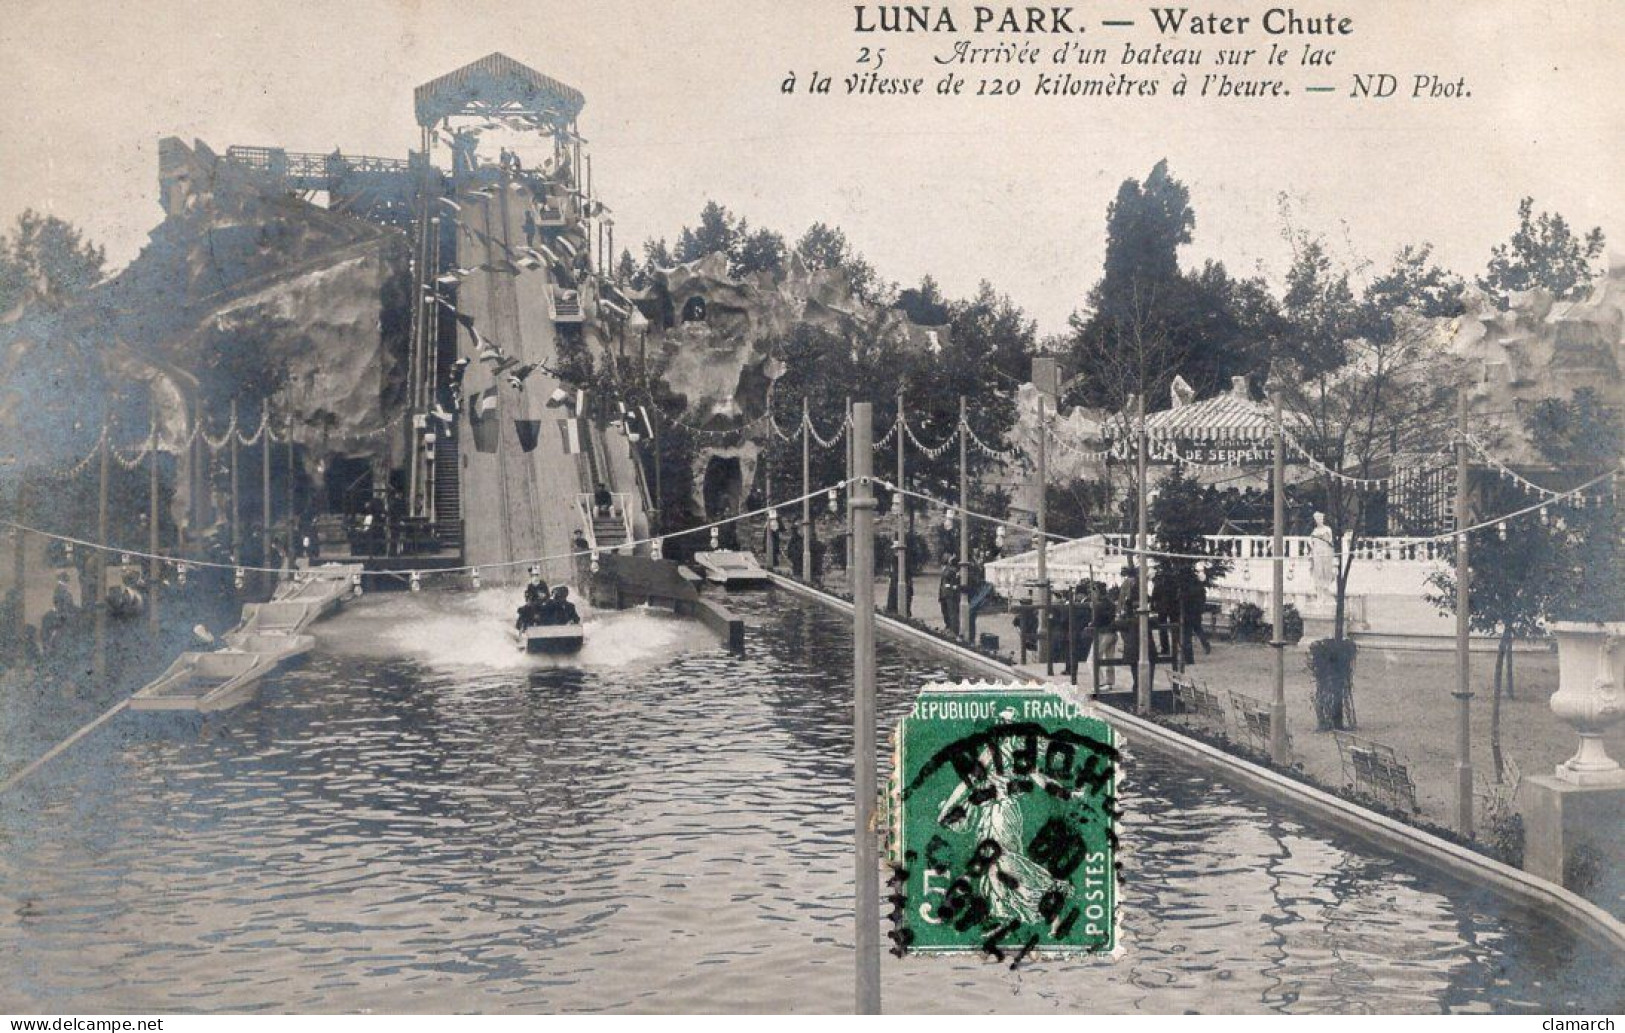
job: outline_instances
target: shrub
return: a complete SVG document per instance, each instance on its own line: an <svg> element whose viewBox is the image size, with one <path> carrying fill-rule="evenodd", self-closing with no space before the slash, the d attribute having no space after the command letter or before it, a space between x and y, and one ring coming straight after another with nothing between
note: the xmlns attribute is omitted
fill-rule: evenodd
<svg viewBox="0 0 1625 1033"><path fill-rule="evenodd" d="M1481 837L1489 855L1513 867L1523 867L1526 839L1525 821L1515 805L1521 774L1515 761L1507 764L1508 777L1505 781L1486 784L1479 793L1484 819Z"/></svg>
<svg viewBox="0 0 1625 1033"><path fill-rule="evenodd" d="M1303 638L1305 629L1302 614L1294 604L1286 604L1283 608L1283 636L1285 641L1290 644L1297 644Z"/></svg>
<svg viewBox="0 0 1625 1033"><path fill-rule="evenodd" d="M1351 698L1357 646L1352 640L1320 639L1310 644L1307 665L1315 681L1313 699L1318 731L1352 728L1347 716L1353 709L1347 705Z"/></svg>
<svg viewBox="0 0 1625 1033"><path fill-rule="evenodd" d="M1250 602L1240 602L1233 607L1230 614L1230 620L1233 640L1240 642L1259 642L1266 641L1268 637L1262 608Z"/></svg>

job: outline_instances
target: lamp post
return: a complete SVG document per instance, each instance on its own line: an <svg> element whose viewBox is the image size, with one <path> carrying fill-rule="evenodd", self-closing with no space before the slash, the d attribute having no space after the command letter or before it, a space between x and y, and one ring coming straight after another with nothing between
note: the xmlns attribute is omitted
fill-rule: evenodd
<svg viewBox="0 0 1625 1033"><path fill-rule="evenodd" d="M1038 493L1036 518L1037 540L1036 558L1039 599L1039 636L1040 656L1046 666L1046 674L1053 673L1050 618L1050 586L1047 569L1047 454L1046 395L1040 394L1037 401L1037 489Z"/></svg>
<svg viewBox="0 0 1625 1033"><path fill-rule="evenodd" d="M1456 485L1454 514L1456 529L1455 544L1456 688L1453 694L1457 701L1456 786L1456 827L1464 837L1472 838L1474 824L1470 721L1471 700L1469 639L1470 627L1470 570L1467 528L1470 523L1468 500L1469 462L1467 440L1467 395L1464 389L1458 392L1456 450Z"/></svg>
<svg viewBox="0 0 1625 1033"><path fill-rule="evenodd" d="M959 398L959 514L958 557L959 577L959 626L963 640L972 641L970 626L970 605L969 504L967 399L962 394Z"/></svg>
<svg viewBox="0 0 1625 1033"><path fill-rule="evenodd" d="M147 610L149 626L155 631L159 626L159 584L161 577L161 564L158 559L160 539L159 529L160 511L159 504L158 433L157 393L155 387L150 393L150 403L148 467L149 507Z"/></svg>
<svg viewBox="0 0 1625 1033"><path fill-rule="evenodd" d="M1287 763L1287 739L1284 676L1285 672L1284 607L1284 440L1283 409L1280 394L1276 391L1273 399L1272 544L1272 642L1273 690L1271 704L1270 745L1271 758L1278 766Z"/></svg>
<svg viewBox="0 0 1625 1033"><path fill-rule="evenodd" d="M803 579L809 583L813 581L812 564L812 536L813 530L810 495L810 449L811 425L808 399L803 397L802 462L802 477L803 481L801 518L802 524L801 572Z"/></svg>
<svg viewBox="0 0 1625 1033"><path fill-rule="evenodd" d="M1148 487L1148 442L1143 391L1136 395L1136 455L1138 490L1137 521L1137 598L1136 603L1139 646L1137 663L1138 675L1137 707L1142 714L1150 714L1152 705L1152 675L1148 585L1149 577Z"/></svg>
<svg viewBox="0 0 1625 1033"><path fill-rule="evenodd" d="M895 425L897 490L894 494L894 512L895 526L894 553L896 593L896 612L905 619L910 616L909 598L911 594L907 558L907 531L906 520L907 500L902 491L906 484L906 449L904 423L904 394L900 389L897 395L896 421Z"/></svg>
<svg viewBox="0 0 1625 1033"><path fill-rule="evenodd" d="M849 522L854 527L853 572L854 657L855 917L855 1008L859 1014L878 1014L881 1006L879 971L879 859L873 823L877 797L876 755L875 642L873 525L875 506L871 481L872 453L872 415L870 402L855 404L851 431L855 478L848 492Z"/></svg>

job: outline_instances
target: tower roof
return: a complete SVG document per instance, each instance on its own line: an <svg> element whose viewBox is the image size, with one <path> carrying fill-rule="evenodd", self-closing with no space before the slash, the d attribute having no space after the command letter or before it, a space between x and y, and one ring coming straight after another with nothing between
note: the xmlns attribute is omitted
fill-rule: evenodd
<svg viewBox="0 0 1625 1033"><path fill-rule="evenodd" d="M528 67L501 53L494 53L419 86L414 91L416 118L420 125L431 125L448 116L457 115L493 116L503 111L533 115L555 128L566 128L585 105L585 97L573 88Z"/></svg>

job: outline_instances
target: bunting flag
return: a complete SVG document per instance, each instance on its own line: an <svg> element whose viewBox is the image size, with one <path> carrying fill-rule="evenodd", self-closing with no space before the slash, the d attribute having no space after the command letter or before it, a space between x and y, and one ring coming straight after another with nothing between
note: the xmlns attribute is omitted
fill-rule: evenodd
<svg viewBox="0 0 1625 1033"><path fill-rule="evenodd" d="M541 420L516 419L514 423L521 450L526 453L534 451L539 441Z"/></svg>
<svg viewBox="0 0 1625 1033"><path fill-rule="evenodd" d="M561 387L553 390L546 402L547 407L560 407L566 405L570 396L568 392Z"/></svg>
<svg viewBox="0 0 1625 1033"><path fill-rule="evenodd" d="M579 417L572 417L558 420L563 448L566 454L573 455L582 454L585 450L585 443L587 439L587 430L584 420Z"/></svg>
<svg viewBox="0 0 1625 1033"><path fill-rule="evenodd" d="M577 417L585 416L586 410L586 396L584 390L578 390L575 401L574 412Z"/></svg>
<svg viewBox="0 0 1625 1033"><path fill-rule="evenodd" d="M482 453L495 453L498 448L498 430L501 424L496 418L498 407L497 388L490 388L475 395L470 414L470 419L476 450Z"/></svg>

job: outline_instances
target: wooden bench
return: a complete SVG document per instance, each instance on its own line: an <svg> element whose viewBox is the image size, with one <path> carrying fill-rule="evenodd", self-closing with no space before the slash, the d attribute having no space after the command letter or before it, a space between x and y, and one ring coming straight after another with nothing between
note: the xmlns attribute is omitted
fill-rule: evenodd
<svg viewBox="0 0 1625 1033"><path fill-rule="evenodd" d="M1413 814L1419 812L1415 784L1406 764L1401 761L1391 747L1371 740L1362 739L1347 733L1335 732L1345 784L1356 793L1398 808L1408 807Z"/></svg>
<svg viewBox="0 0 1625 1033"><path fill-rule="evenodd" d="M1226 711L1218 695L1204 685L1199 685L1191 678L1175 674L1170 680L1178 711L1192 716L1199 720L1212 721L1222 728L1226 721Z"/></svg>
<svg viewBox="0 0 1625 1033"><path fill-rule="evenodd" d="M1270 705L1262 700L1234 691L1228 691L1232 714L1236 719L1236 728L1242 739L1260 753L1268 754L1270 750L1272 721ZM1291 748L1291 738L1288 732L1287 742L1289 753Z"/></svg>

